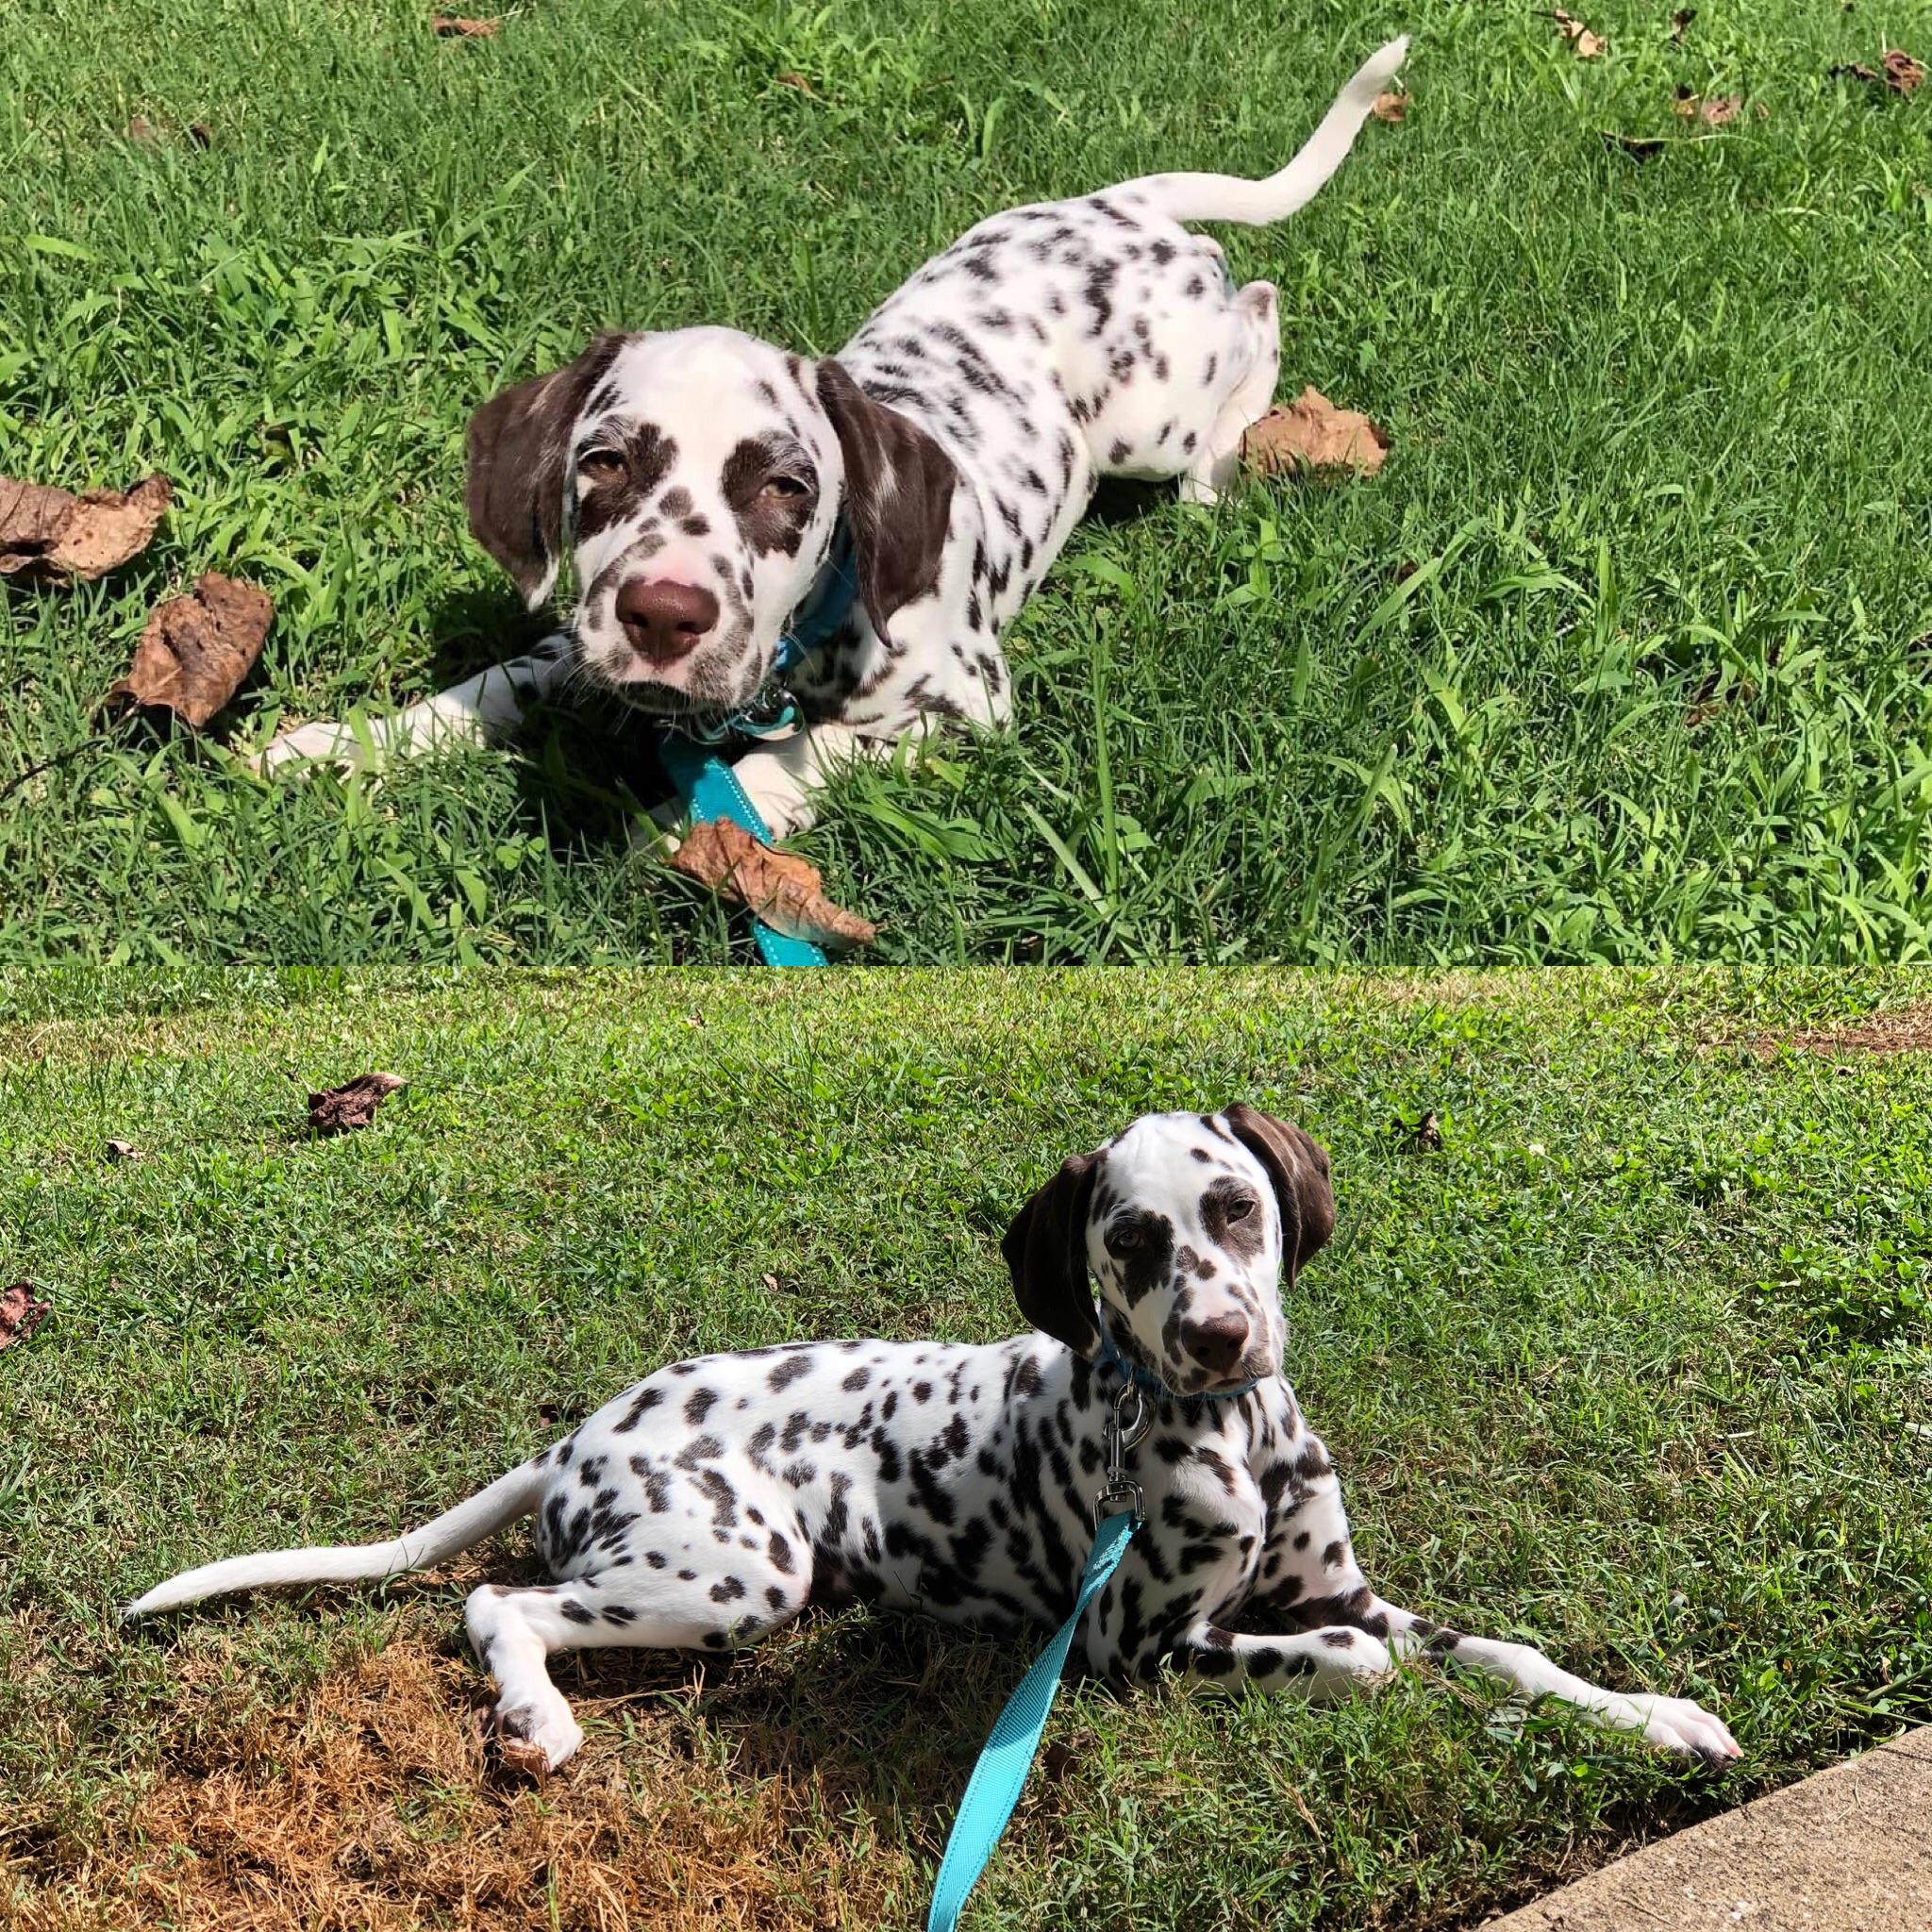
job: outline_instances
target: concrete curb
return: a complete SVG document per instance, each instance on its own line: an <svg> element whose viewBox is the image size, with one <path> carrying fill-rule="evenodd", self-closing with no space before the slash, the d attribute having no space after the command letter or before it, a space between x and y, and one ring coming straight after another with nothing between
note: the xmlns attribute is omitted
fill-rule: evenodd
<svg viewBox="0 0 1932 1932"><path fill-rule="evenodd" d="M1911 1932L1932 1926L1932 1727L1927 1727L1653 1844L1503 1918L1486 1921L1481 1932Z"/></svg>

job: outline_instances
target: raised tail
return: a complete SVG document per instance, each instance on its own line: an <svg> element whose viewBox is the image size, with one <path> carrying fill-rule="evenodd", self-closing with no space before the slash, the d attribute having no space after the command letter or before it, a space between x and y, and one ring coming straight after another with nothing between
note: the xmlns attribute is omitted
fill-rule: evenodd
<svg viewBox="0 0 1932 1932"><path fill-rule="evenodd" d="M1346 157L1360 127L1404 60L1409 41L1406 35L1382 46L1350 79L1307 143L1285 167L1267 178L1256 180L1216 174L1174 173L1143 177L1120 186L1138 192L1159 211L1177 221L1218 221L1262 226L1284 219L1305 206L1326 182Z"/></svg>
<svg viewBox="0 0 1932 1932"><path fill-rule="evenodd" d="M356 1546L316 1546L229 1558L181 1573L126 1606L122 1614L128 1620L216 1595L268 1585L350 1580L385 1576L431 1566L475 1544L503 1526L533 1511L541 1493L544 1472L527 1462L438 1518L390 1541Z"/></svg>

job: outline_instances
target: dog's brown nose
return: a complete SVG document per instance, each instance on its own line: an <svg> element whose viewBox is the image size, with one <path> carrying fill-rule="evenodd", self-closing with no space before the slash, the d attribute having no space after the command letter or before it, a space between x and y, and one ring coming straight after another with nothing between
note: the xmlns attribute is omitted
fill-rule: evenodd
<svg viewBox="0 0 1932 1932"><path fill-rule="evenodd" d="M1216 1374L1224 1374L1237 1364L1247 1342L1250 1324L1242 1314L1230 1311L1205 1321L1182 1321L1179 1337L1190 1355L1204 1367Z"/></svg>
<svg viewBox="0 0 1932 1932"><path fill-rule="evenodd" d="M651 666L663 669L686 657L718 622L719 603L714 594L701 588L674 581L632 577L620 588L615 604L615 615L633 649Z"/></svg>

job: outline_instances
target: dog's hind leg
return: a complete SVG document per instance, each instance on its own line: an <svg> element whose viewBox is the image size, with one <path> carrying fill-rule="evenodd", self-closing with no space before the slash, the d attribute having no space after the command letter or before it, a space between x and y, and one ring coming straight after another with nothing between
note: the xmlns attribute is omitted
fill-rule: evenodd
<svg viewBox="0 0 1932 1932"><path fill-rule="evenodd" d="M487 1584L471 1593L465 1618L473 1646L498 1684L497 1722L504 1736L537 1746L551 1769L573 1756L582 1741L581 1730L549 1675L546 1659L555 1652L575 1648L630 1646L718 1652L748 1645L796 1617L809 1594L811 1556L804 1539L734 1522L728 1533L688 1519L661 1529L651 1516L654 1534L635 1529L624 1553L608 1566L560 1584L525 1590Z"/></svg>
<svg viewBox="0 0 1932 1932"><path fill-rule="evenodd" d="M1241 331L1241 349L1246 359L1245 371L1223 399L1208 435L1180 481L1181 500L1211 504L1235 479L1244 434L1271 407L1278 376L1280 353L1277 291L1272 283L1257 281L1244 286L1230 299L1229 311Z"/></svg>

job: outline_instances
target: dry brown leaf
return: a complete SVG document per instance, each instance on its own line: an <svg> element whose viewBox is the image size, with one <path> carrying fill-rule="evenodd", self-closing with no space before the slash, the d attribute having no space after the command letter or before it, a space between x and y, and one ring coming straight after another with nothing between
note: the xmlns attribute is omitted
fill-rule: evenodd
<svg viewBox="0 0 1932 1932"><path fill-rule="evenodd" d="M1607 40L1589 29L1583 22L1557 8L1551 16L1557 31L1571 42L1576 58L1594 59L1600 58L1607 49Z"/></svg>
<svg viewBox="0 0 1932 1932"><path fill-rule="evenodd" d="M1861 63L1837 66L1830 70L1832 77L1851 77L1872 85L1883 85L1887 90L1903 97L1910 96L1925 78L1925 67L1912 57L1899 50L1889 50L1884 57L1881 70Z"/></svg>
<svg viewBox="0 0 1932 1932"><path fill-rule="evenodd" d="M1406 92L1383 92L1375 97L1372 109L1374 119L1392 125L1403 123L1411 98Z"/></svg>
<svg viewBox="0 0 1932 1932"><path fill-rule="evenodd" d="M1886 84L1892 92L1907 97L1923 84L1926 71L1923 63L1900 50L1890 50L1884 55L1883 69Z"/></svg>
<svg viewBox="0 0 1932 1932"><path fill-rule="evenodd" d="M775 84L795 90L808 96L816 98L816 92L807 77L800 73L789 71L775 75Z"/></svg>
<svg viewBox="0 0 1932 1932"><path fill-rule="evenodd" d="M193 727L202 727L228 702L258 659L275 611L272 599L253 585L211 572L201 576L191 594L163 602L151 612L127 676L111 689L109 698L125 703L167 708Z"/></svg>
<svg viewBox="0 0 1932 1932"><path fill-rule="evenodd" d="M164 475L156 474L125 491L97 491L76 497L63 490L0 476L0 575L19 574L32 579L93 581L144 551L171 500L172 485Z"/></svg>
<svg viewBox="0 0 1932 1932"><path fill-rule="evenodd" d="M370 1126L381 1103L391 1093L407 1084L401 1077L380 1071L366 1073L338 1088L308 1094L309 1126L315 1133L325 1136Z"/></svg>
<svg viewBox="0 0 1932 1932"><path fill-rule="evenodd" d="M431 30L437 37L471 40L493 38L501 31L501 18L453 17L437 14L431 17Z"/></svg>
<svg viewBox="0 0 1932 1932"><path fill-rule="evenodd" d="M0 1291L0 1350L30 1336L50 1311L50 1304L36 1300L31 1283L21 1281Z"/></svg>
<svg viewBox="0 0 1932 1932"><path fill-rule="evenodd" d="M767 847L731 821L716 820L694 824L671 861L677 870L747 907L769 925L791 937L832 945L870 944L876 939L877 926L826 899L820 872L805 858Z"/></svg>
<svg viewBox="0 0 1932 1932"><path fill-rule="evenodd" d="M1339 408L1309 385L1293 403L1274 406L1244 433L1241 447L1242 460L1258 475L1349 470L1359 475L1373 475L1381 469L1389 447L1388 439L1362 414Z"/></svg>
<svg viewBox="0 0 1932 1932"><path fill-rule="evenodd" d="M1686 8L1679 9L1673 14L1669 38L1673 42L1681 43L1688 28L1696 18L1696 8Z"/></svg>
<svg viewBox="0 0 1932 1932"><path fill-rule="evenodd" d="M1662 153L1665 143L1661 138L1628 135L1603 130L1600 137L1607 146L1620 151L1640 161L1649 161Z"/></svg>
<svg viewBox="0 0 1932 1932"><path fill-rule="evenodd" d="M136 1162L146 1158L145 1152L122 1139L109 1139L105 1144L106 1157L112 1162Z"/></svg>
<svg viewBox="0 0 1932 1932"><path fill-rule="evenodd" d="M1737 97L1720 97L1701 98L1687 88L1679 87L1674 103L1674 111L1681 118L1697 121L1709 127L1721 127L1736 120L1742 111L1742 100Z"/></svg>

